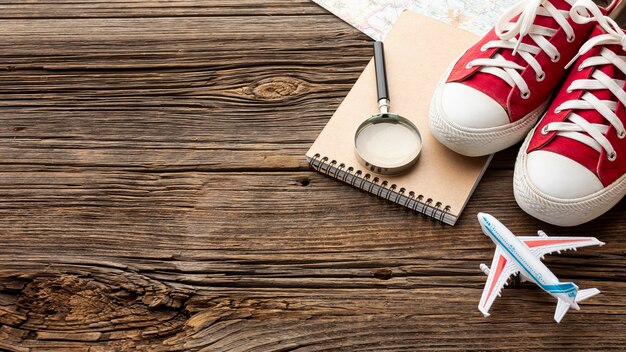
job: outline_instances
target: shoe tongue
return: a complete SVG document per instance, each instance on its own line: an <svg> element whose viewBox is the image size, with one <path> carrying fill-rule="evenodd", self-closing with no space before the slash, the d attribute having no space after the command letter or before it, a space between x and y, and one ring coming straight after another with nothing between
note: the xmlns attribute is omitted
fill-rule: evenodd
<svg viewBox="0 0 626 352"><path fill-rule="evenodd" d="M553 17L540 15L538 14L534 21L534 25L538 25L540 26L558 30L560 26L556 20ZM501 49L500 54L506 59L514 62L524 67L529 64L519 55L513 55L513 51L509 49ZM572 6L565 0L551 0L550 3L555 7L560 10L569 11ZM531 35L527 35L522 39L522 43L531 45L538 46L535 42L530 36ZM511 22L515 22L519 20L519 16L516 16ZM519 39L519 33L516 37L516 40Z"/></svg>

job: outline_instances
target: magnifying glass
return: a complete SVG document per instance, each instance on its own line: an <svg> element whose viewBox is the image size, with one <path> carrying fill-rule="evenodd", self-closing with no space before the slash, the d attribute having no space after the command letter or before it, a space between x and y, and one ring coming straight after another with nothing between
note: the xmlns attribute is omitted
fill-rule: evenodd
<svg viewBox="0 0 626 352"><path fill-rule="evenodd" d="M410 120L396 114L389 113L389 98L385 68L383 43L378 41L374 43L374 59L377 85L378 101L380 112L365 120L356 131L354 139L355 152L358 160L372 171L381 174L399 174L409 169L417 162L422 146L422 139L418 129Z"/></svg>

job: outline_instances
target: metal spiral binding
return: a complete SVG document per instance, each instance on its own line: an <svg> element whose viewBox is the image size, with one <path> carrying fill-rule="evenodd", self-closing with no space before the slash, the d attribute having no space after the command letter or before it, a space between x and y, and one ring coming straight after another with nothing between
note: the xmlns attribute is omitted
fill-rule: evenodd
<svg viewBox="0 0 626 352"><path fill-rule="evenodd" d="M325 174L329 176L330 176L330 172L334 166L337 162L336 160L332 160L327 166L326 171L323 173ZM326 158L326 162L328 159L329 158Z"/></svg>
<svg viewBox="0 0 626 352"><path fill-rule="evenodd" d="M389 201L391 201L391 195L395 194L395 190L397 187L397 185L396 184L392 184L390 187L386 197L385 198ZM397 197L396 198L397 200Z"/></svg>
<svg viewBox="0 0 626 352"><path fill-rule="evenodd" d="M353 167L349 167L344 174L343 178L342 179L343 182L347 182L346 179L350 174L351 176L351 174L354 169Z"/></svg>
<svg viewBox="0 0 626 352"><path fill-rule="evenodd" d="M415 192L411 191L406 195L406 188L402 187L397 191L398 186L395 183L388 187L388 181L376 177L369 179L373 176L369 173L364 174L362 170L356 169L351 166L346 168L344 163L338 164L337 160L329 160L327 156L322 157L318 152L309 160L309 166L313 169L328 176L338 179L355 187L389 201L418 212L435 220L443 223L446 215L450 213L451 207L448 205L444 206L441 202L437 202L433 205L434 199L428 198L424 202L424 195L420 194L416 196ZM430 212L428 208L433 208ZM383 195L386 190L387 193Z"/></svg>
<svg viewBox="0 0 626 352"><path fill-rule="evenodd" d="M443 211L441 212L441 216L439 220L440 222L444 222L445 216L450 211L451 207L448 205L446 206L445 206Z"/></svg>
<svg viewBox="0 0 626 352"><path fill-rule="evenodd" d="M332 177L335 178L337 178L337 176L345 166L345 165L346 164L342 163L336 168L335 172Z"/></svg>
<svg viewBox="0 0 626 352"><path fill-rule="evenodd" d="M427 213L427 209L432 206L433 205L431 205L433 201L432 198L428 198L424 204L424 205L422 213L423 214L426 216L430 216Z"/></svg>
<svg viewBox="0 0 626 352"><path fill-rule="evenodd" d="M377 194L378 197L381 197L382 191L386 189L388 182L389 181L384 180L381 184L379 190Z"/></svg>
<svg viewBox="0 0 626 352"><path fill-rule="evenodd" d="M350 183L353 187L354 186L358 188L362 188L355 185L355 180L362 180L360 176L362 173L362 171L361 170L357 170L354 175L353 178Z"/></svg>
<svg viewBox="0 0 626 352"><path fill-rule="evenodd" d="M368 173L363 176L361 185L363 187L360 187L360 188L366 191L369 191L365 189L364 189L362 184L369 183L369 178L372 176ZM371 184L370 187L371 189Z"/></svg>
<svg viewBox="0 0 626 352"><path fill-rule="evenodd" d="M374 177L374 179L370 182L370 186L367 191L368 193L372 193L374 186L376 186L379 181L379 179L378 177Z"/></svg>
<svg viewBox="0 0 626 352"><path fill-rule="evenodd" d="M401 187L399 191L396 193L398 193L394 202L395 204L399 206L400 205L399 200L401 200L404 195L404 194L406 190L404 187Z"/></svg>
<svg viewBox="0 0 626 352"><path fill-rule="evenodd" d="M407 195L406 200L403 205L404 207L408 207L408 205L413 199L414 201L415 193L412 191L410 191L408 197Z"/></svg>
<svg viewBox="0 0 626 352"><path fill-rule="evenodd" d="M309 166L315 170L318 170L317 166L315 164L315 160L320 157L320 154L318 153L314 155L309 162Z"/></svg>
<svg viewBox="0 0 626 352"><path fill-rule="evenodd" d="M320 159L319 166L317 170L318 171L322 173L326 174L325 170L324 169L324 165L327 165L326 162L328 159L328 157L322 157L324 158Z"/></svg>
<svg viewBox="0 0 626 352"><path fill-rule="evenodd" d="M440 211L438 212L442 212L441 208L442 204L441 202L436 202L435 206L433 208L432 212L430 216L433 220L437 220L437 218L435 216L435 212Z"/></svg>
<svg viewBox="0 0 626 352"><path fill-rule="evenodd" d="M422 213L424 212L425 206L423 202L422 201L424 197L422 194L419 194L416 199L416 203L414 207L413 208L414 210L419 212ZM418 205L422 205L422 209L420 210L417 209Z"/></svg>

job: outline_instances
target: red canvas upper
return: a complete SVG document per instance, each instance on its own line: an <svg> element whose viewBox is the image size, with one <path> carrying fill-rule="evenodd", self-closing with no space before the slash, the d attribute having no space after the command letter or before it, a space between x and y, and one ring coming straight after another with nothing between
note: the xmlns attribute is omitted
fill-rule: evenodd
<svg viewBox="0 0 626 352"><path fill-rule="evenodd" d="M510 49L492 48L485 51L480 51L484 44L494 40L500 40L493 29L477 43L468 49L455 65L447 81L448 83L452 82L463 83L484 93L496 101L507 111L511 122L515 122L539 107L543 103L550 98L554 90L566 73L564 66L575 56L580 47L585 42L595 24L577 24L570 19L568 20L575 32L575 39L571 44L567 40L567 35L553 18L537 15L534 24L559 30L549 41L558 49L561 56L559 62L552 62L551 58L542 50L535 57L547 75L541 83L537 81L535 72L520 55L514 55ZM491 74L480 72L480 66L465 67L472 60L483 58L488 59L493 57L497 52L506 59L515 62L525 68L521 75L529 87L531 94L528 99L522 98L518 86L511 87L500 78ZM550 1L557 9L568 10L572 7L564 0L552 0ZM528 44L537 45L530 36L525 36L521 42ZM609 9L603 9L604 13Z"/></svg>
<svg viewBox="0 0 626 352"><path fill-rule="evenodd" d="M566 91L573 81L580 79L589 79L597 68L613 79L626 79L620 70L611 64L607 65L591 67L579 71L578 68L584 60L592 56L598 56L603 47L597 45L576 61L572 66L572 70L543 118L539 123L530 142L527 153L539 150L550 151L567 157L581 164L598 176L604 186L608 186L626 172L626 139L620 139L612 125L606 135L617 153L617 158L613 161L608 160L605 149L600 153L585 144L575 140L557 135L554 131L543 134L541 131L543 127L552 122L564 122L572 110L564 110L556 114L555 109L566 101L579 99L586 91L576 90L570 93ZM622 122L626 124L626 109L609 90L593 90L588 92L603 100L613 100L618 102L616 114ZM591 123L609 124L599 112L592 110L576 110L576 113ZM618 45L605 46L620 56L626 56L626 51ZM605 33L602 27L598 26L593 29L590 38Z"/></svg>

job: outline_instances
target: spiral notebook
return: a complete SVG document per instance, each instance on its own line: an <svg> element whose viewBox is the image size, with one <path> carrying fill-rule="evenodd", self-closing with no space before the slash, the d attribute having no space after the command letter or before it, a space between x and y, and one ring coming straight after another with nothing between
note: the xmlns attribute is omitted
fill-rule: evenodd
<svg viewBox="0 0 626 352"><path fill-rule="evenodd" d="M404 11L385 40L385 56L391 104L390 111L406 117L418 127L422 135L423 147L417 164L408 172L398 176L383 176L370 171L359 163L354 153L354 133L363 120L378 111L374 65L371 61L307 153L307 160L312 167L320 172L385 199L429 216L449 225L454 225L487 167L491 157L472 158L459 155L443 146L430 134L428 126L428 111L431 97L440 78L450 64L478 39L474 34L409 11Z"/></svg>

